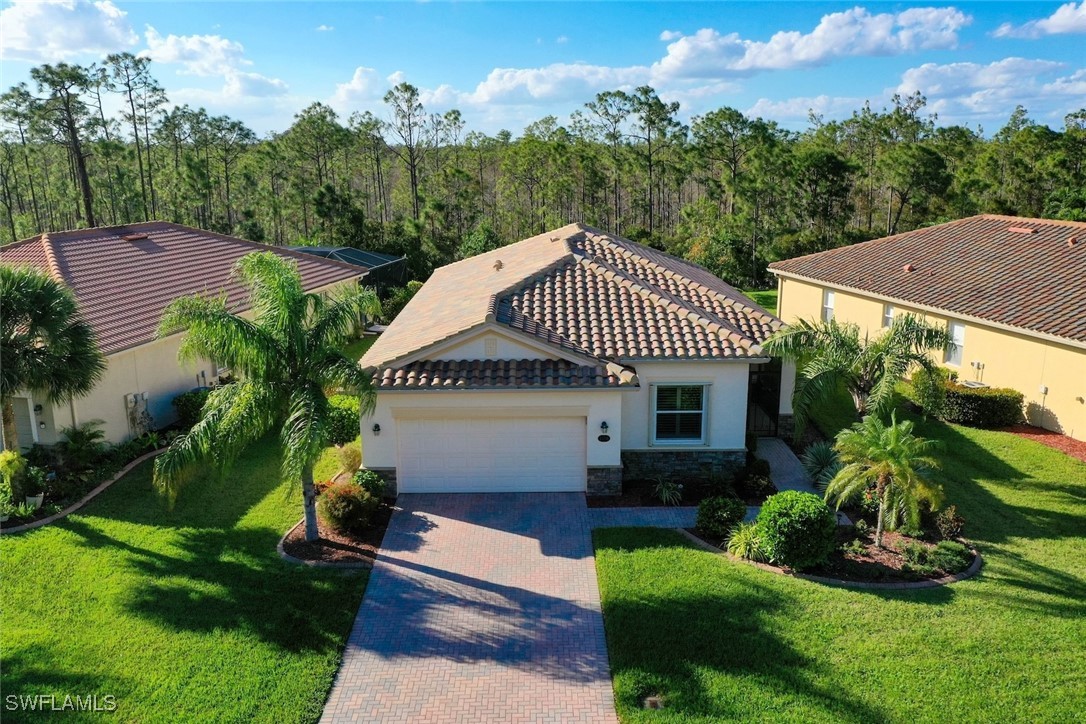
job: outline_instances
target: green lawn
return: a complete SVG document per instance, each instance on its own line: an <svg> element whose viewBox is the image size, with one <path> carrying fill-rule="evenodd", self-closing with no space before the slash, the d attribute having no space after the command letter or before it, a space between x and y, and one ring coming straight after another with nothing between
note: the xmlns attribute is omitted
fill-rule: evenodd
<svg viewBox="0 0 1086 724"><path fill-rule="evenodd" d="M343 350L344 354L349 357L356 360L360 359L376 341L379 335L374 334L365 336L348 344Z"/></svg>
<svg viewBox="0 0 1086 724"><path fill-rule="evenodd" d="M623 721L715 721L740 718L767 721L1080 721L1086 702L1086 464L1011 434L920 422L918 433L944 442L942 477L950 503L956 503L967 521L967 532L986 558L980 577L943 588L915 591L864 591L839 589L768 573L690 546L682 536L666 530L611 529L596 532L597 563L617 701ZM659 693L669 701L663 712L641 710L642 697Z"/></svg>
<svg viewBox="0 0 1086 724"><path fill-rule="evenodd" d="M744 291L743 293L756 303L769 312L775 314L777 313L778 291L775 287L774 289L759 291Z"/></svg>
<svg viewBox="0 0 1086 724"><path fill-rule="evenodd" d="M280 536L301 517L300 493L277 482L278 447L266 441L240 460L222 484L206 476L195 479L182 492L173 510L150 487L150 464L142 465L75 515L35 531L0 538L3 694L115 695L120 721L314 721L318 718L366 582L366 574L313 570L281 562L274 549ZM21 714L3 711L4 722L18 720Z"/></svg>

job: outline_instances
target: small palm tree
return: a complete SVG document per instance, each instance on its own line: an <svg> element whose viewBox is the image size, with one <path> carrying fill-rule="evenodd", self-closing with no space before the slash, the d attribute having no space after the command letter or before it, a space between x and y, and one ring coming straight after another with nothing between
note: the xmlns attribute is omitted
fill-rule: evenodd
<svg viewBox="0 0 1086 724"><path fill-rule="evenodd" d="M943 349L953 342L947 331L911 315L904 315L894 319L889 327L873 338L861 337L858 325L801 320L776 332L763 346L770 355L796 361L798 368L793 404L797 435L801 432L814 406L830 397L843 385L849 391L859 419L870 413L884 414L891 404L895 387L910 371L918 367L931 370L936 366L931 357L931 351Z"/></svg>
<svg viewBox="0 0 1086 724"><path fill-rule="evenodd" d="M17 451L19 447L12 397L21 390L28 390L52 403L60 403L90 391L101 377L106 367L92 328L79 317L76 301L69 289L51 276L31 268L0 266L0 394L4 439L8 448Z"/></svg>
<svg viewBox="0 0 1086 724"><path fill-rule="evenodd" d="M285 481L302 483L306 540L318 539L312 466L327 444L331 414L325 390L343 389L359 395L362 414L371 413L377 396L370 376L340 351L350 337L359 314L379 315L379 303L371 291L354 288L329 301L319 294L305 292L296 265L273 252L256 252L239 259L233 273L247 288L254 321L229 311L224 298L180 297L166 308L159 329L160 337L186 330L179 352L181 360L212 359L232 370L240 380L212 391L203 406L200 420L155 460L154 478L157 486L174 497L188 470L199 462L211 462L224 470L244 449L275 428L282 444L281 476Z"/></svg>
<svg viewBox="0 0 1086 724"><path fill-rule="evenodd" d="M941 488L927 477L927 471L940 467L933 455L939 444L913 435L914 424L910 421L896 422L896 412L891 415L889 426L872 414L836 435L835 447L843 466L829 482L825 496L828 501L835 501L838 509L845 503L858 497L874 484L879 507L876 530L876 544L881 547L884 529L894 530L903 521L914 527L920 524L920 502L928 502L934 510L941 502L943 497Z"/></svg>

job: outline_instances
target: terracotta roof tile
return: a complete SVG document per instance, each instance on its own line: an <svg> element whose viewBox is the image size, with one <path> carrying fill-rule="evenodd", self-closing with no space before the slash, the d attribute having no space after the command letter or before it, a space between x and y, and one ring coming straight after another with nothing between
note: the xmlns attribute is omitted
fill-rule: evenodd
<svg viewBox="0 0 1086 724"><path fill-rule="evenodd" d="M1086 223L989 215L981 215L888 237L771 264L769 269L948 311L1086 343Z"/></svg>
<svg viewBox="0 0 1086 724"><path fill-rule="evenodd" d="M419 361L395 368L382 370L377 378L377 387L382 390L426 389L532 388L547 387L602 388L637 387L636 376L615 364L580 365L564 360L523 359L519 360L463 360Z"/></svg>
<svg viewBox="0 0 1086 724"><path fill-rule="evenodd" d="M360 276L360 269L338 262L166 222L149 222L125 226L49 233L0 248L0 263L40 267L68 285L76 296L81 312L95 330L103 353L110 354L152 341L165 306L176 297L193 294L227 295L228 301L238 312L246 309L244 288L229 276L236 260L253 251L269 250L297 262L306 289L315 289Z"/></svg>

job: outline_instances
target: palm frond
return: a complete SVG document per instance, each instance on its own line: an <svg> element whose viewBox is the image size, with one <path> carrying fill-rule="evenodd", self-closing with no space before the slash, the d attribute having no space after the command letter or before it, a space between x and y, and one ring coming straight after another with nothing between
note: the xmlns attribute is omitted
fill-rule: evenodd
<svg viewBox="0 0 1086 724"><path fill-rule="evenodd" d="M371 289L352 287L344 289L338 293L331 304L325 305L319 310L309 334L311 345L317 348L324 347L341 348L349 339L360 316L378 317L381 313L380 301Z"/></svg>
<svg viewBox="0 0 1086 724"><path fill-rule="evenodd" d="M179 360L190 361L203 358L212 360L245 376L255 378L277 378L272 371L281 366L284 359L283 350L274 338L256 324L230 311L225 299L191 296L176 299L165 309L157 333L160 338L182 331L186 332L179 348Z"/></svg>
<svg viewBox="0 0 1086 724"><path fill-rule="evenodd" d="M296 263L272 252L249 253L236 262L233 273L248 288L250 304L258 324L285 346L300 344L300 334L309 321L314 296L319 300L319 296L306 294Z"/></svg>
<svg viewBox="0 0 1086 724"><path fill-rule="evenodd" d="M327 399L321 386L313 383L299 385L292 390L289 397L287 418L284 424L280 436L283 450L281 469L283 479L292 482L300 479L304 470L312 466L327 443L327 431L326 422L329 416L329 407Z"/></svg>

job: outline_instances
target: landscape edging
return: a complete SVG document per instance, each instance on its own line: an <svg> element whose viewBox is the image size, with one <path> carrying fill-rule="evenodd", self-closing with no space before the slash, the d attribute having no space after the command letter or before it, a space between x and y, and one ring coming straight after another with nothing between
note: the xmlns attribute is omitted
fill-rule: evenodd
<svg viewBox="0 0 1086 724"><path fill-rule="evenodd" d="M98 495L123 477L135 467L165 451L163 448L146 453L128 463L110 479L98 485L77 502L58 512L41 519L13 527L0 529L0 534L4 535L19 533L45 526L75 512L83 507Z"/></svg>
<svg viewBox="0 0 1086 724"><path fill-rule="evenodd" d="M979 572L983 564L983 560L979 551L972 547L969 548L974 555L973 563L965 570L959 573L934 579L919 581L885 582L867 581L851 581L796 572L788 572L776 566L747 560L734 556L726 551L710 544L685 529L677 528L678 532L700 547L716 554L725 556L734 561L747 564L772 573L839 587L875 590L906 590L935 588L971 578Z"/></svg>
<svg viewBox="0 0 1086 724"><path fill-rule="evenodd" d="M297 523L290 528L280 539L277 545L277 553L284 560L290 563L319 568L325 568L354 570L361 569L372 569L372 563L358 562L342 563L338 563L326 561L314 561L301 559L286 553L284 545L285 541L289 535L305 522L304 515Z"/></svg>

